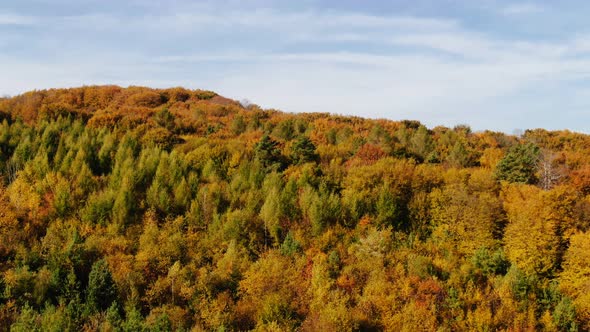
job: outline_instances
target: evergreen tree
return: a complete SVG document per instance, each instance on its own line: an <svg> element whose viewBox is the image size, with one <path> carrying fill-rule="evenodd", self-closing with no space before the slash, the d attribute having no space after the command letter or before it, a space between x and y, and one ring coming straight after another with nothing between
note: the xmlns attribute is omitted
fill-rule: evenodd
<svg viewBox="0 0 590 332"><path fill-rule="evenodd" d="M110 307L117 299L117 289L107 264L105 260L99 260L93 264L89 277L87 292L87 303L92 310L99 311L104 311Z"/></svg>
<svg viewBox="0 0 590 332"><path fill-rule="evenodd" d="M538 160L539 162L540 151L539 147L532 143L528 143L524 144L518 144L509 149L505 157L501 159L497 166L496 175L499 180L504 180L510 182L533 184L537 180L536 175Z"/></svg>
<svg viewBox="0 0 590 332"><path fill-rule="evenodd" d="M266 133L255 146L255 156L265 167L269 167L278 165L280 169L281 164L281 152L278 146L280 144L271 138L270 138Z"/></svg>
<svg viewBox="0 0 590 332"><path fill-rule="evenodd" d="M286 236L282 244L281 243L280 250L281 254L288 256L292 256L302 250L300 243L294 238L291 232L289 232Z"/></svg>
<svg viewBox="0 0 590 332"><path fill-rule="evenodd" d="M314 143L306 136L302 136L293 144L291 154L291 158L294 164L300 164L310 162L315 162L319 161L319 156L316 151L316 147Z"/></svg>

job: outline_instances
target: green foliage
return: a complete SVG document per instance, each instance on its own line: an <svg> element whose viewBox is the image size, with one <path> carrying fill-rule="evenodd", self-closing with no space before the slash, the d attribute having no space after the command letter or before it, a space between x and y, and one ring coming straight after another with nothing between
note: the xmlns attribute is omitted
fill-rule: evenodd
<svg viewBox="0 0 590 332"><path fill-rule="evenodd" d="M164 313L162 314L161 314L157 317L155 323L148 329L152 332L171 332L173 331L171 322L168 316Z"/></svg>
<svg viewBox="0 0 590 332"><path fill-rule="evenodd" d="M212 91L201 90L197 90L195 91L194 92L194 96L199 99L204 100L212 99L214 97L218 95L216 93Z"/></svg>
<svg viewBox="0 0 590 332"><path fill-rule="evenodd" d="M140 311L133 307L128 307L126 310L126 318L121 325L122 331L126 332L145 331L143 320Z"/></svg>
<svg viewBox="0 0 590 332"><path fill-rule="evenodd" d="M294 138L295 136L295 131L294 124L293 120L289 119L290 120L283 121L279 123L276 127L274 131L278 137L282 138L284 140L288 141Z"/></svg>
<svg viewBox="0 0 590 332"><path fill-rule="evenodd" d="M170 131L174 130L175 124L175 122L174 124L175 119L174 115L170 112L168 108L165 107L155 115L155 119L158 124L159 125L164 128Z"/></svg>
<svg viewBox="0 0 590 332"><path fill-rule="evenodd" d="M114 222L120 225L125 225L132 216L133 208L134 210L133 188L130 177L125 177L118 192L114 198L113 208L112 213L112 218Z"/></svg>
<svg viewBox="0 0 590 332"><path fill-rule="evenodd" d="M247 128L247 124L245 121L243 116L239 115L237 115L233 120L231 125L231 129L234 135L238 135L243 133L245 132Z"/></svg>
<svg viewBox="0 0 590 332"><path fill-rule="evenodd" d="M278 142L273 140L269 136L265 134L256 145L254 150L256 159L262 163L266 167L281 167L281 163L282 159L281 153Z"/></svg>
<svg viewBox="0 0 590 332"><path fill-rule="evenodd" d="M571 300L567 297L563 297L560 301L555 308L553 316L555 324L560 330L565 331L579 331L578 325L576 322L576 317L575 308Z"/></svg>
<svg viewBox="0 0 590 332"><path fill-rule="evenodd" d="M496 175L499 180L504 180L510 182L532 184L536 182L536 174L540 151L539 147L532 143L514 145L499 162L496 169Z"/></svg>
<svg viewBox="0 0 590 332"><path fill-rule="evenodd" d="M330 192L325 185L322 185L318 191L311 187L306 187L302 194L301 199L302 209L311 224L313 235L319 235L328 226L337 222L341 215L341 207L339 197L335 194Z"/></svg>
<svg viewBox="0 0 590 332"><path fill-rule="evenodd" d="M302 250L301 245L293 236L291 232L289 232L286 236L282 244L281 245L280 250L281 254L288 256L292 256L297 253L298 253Z"/></svg>
<svg viewBox="0 0 590 332"><path fill-rule="evenodd" d="M114 328L118 328L121 326L122 322L121 314L121 310L117 302L113 302L106 312L106 321Z"/></svg>
<svg viewBox="0 0 590 332"><path fill-rule="evenodd" d="M418 129L409 140L410 150L422 161L427 161L432 160L432 155L434 148L435 143L430 134L425 126L421 125Z"/></svg>
<svg viewBox="0 0 590 332"><path fill-rule="evenodd" d="M459 140L457 140L449 154L447 160L452 167L461 168L470 166L471 162L471 156L464 143Z"/></svg>
<svg viewBox="0 0 590 332"><path fill-rule="evenodd" d="M376 213L377 211L376 220L377 224L383 226L399 226L403 223L401 223L403 204L397 195L396 195L390 190L389 185L385 184L380 191L378 199L376 205Z"/></svg>
<svg viewBox="0 0 590 332"><path fill-rule="evenodd" d="M93 193L89 198L86 206L82 209L81 214L82 219L87 222L91 222L105 225L111 215L113 207L114 201L114 193L108 190L101 192Z"/></svg>
<svg viewBox="0 0 590 332"><path fill-rule="evenodd" d="M10 332L27 332L31 331L32 332L41 331L39 319L39 315L27 303L22 309L19 316L17 320L10 328Z"/></svg>
<svg viewBox="0 0 590 332"><path fill-rule="evenodd" d="M312 141L306 136L303 136L296 140L292 147L291 155L291 159L294 164L300 164L310 162L316 162L319 160L319 156L316 152L316 147Z"/></svg>
<svg viewBox="0 0 590 332"><path fill-rule="evenodd" d="M99 311L103 311L111 307L118 297L116 285L113 279L107 264L105 260L100 260L93 264L89 277L87 291L87 304L93 309Z"/></svg>
<svg viewBox="0 0 590 332"><path fill-rule="evenodd" d="M484 275L489 276L493 276L498 274L503 275L507 272L510 266L509 262L505 256L504 251L500 248L493 252L491 252L486 248L480 248L473 255L471 260L474 266L481 271Z"/></svg>

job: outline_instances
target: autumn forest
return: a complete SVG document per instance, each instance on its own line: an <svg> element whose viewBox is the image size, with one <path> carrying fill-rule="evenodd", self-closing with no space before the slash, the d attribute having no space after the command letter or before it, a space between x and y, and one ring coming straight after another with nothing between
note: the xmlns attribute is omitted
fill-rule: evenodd
<svg viewBox="0 0 590 332"><path fill-rule="evenodd" d="M566 331L590 330L590 136L576 132L534 129L515 136L493 131L473 132L468 125L428 128L416 121L373 120L325 113L293 114L227 99L211 91L108 86L33 91L0 100L0 331L527 331L531 330Z"/></svg>

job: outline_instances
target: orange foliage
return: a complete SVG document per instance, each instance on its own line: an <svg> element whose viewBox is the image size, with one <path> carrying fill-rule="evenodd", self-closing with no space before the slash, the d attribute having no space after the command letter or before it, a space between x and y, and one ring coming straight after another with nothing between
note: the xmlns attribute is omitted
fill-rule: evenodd
<svg viewBox="0 0 590 332"><path fill-rule="evenodd" d="M356 153L353 160L357 160L360 164L369 165L377 161L382 158L388 155L382 150L382 148L376 145L367 143L360 147Z"/></svg>

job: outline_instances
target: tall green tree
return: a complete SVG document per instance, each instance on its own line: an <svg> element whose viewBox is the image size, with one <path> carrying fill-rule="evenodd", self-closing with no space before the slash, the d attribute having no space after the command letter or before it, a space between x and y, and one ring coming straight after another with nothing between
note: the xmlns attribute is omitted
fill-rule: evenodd
<svg viewBox="0 0 590 332"><path fill-rule="evenodd" d="M496 175L498 179L510 182L532 184L537 181L536 172L540 154L540 150L538 146L532 143L514 145L499 162L496 169Z"/></svg>
<svg viewBox="0 0 590 332"><path fill-rule="evenodd" d="M319 160L319 156L316 151L316 146L307 136L303 136L296 140L291 149L291 159L294 164L300 164L310 162L316 162Z"/></svg>
<svg viewBox="0 0 590 332"><path fill-rule="evenodd" d="M89 277L87 292L87 302L91 309L98 311L106 311L117 299L117 288L107 264L106 261L101 259L93 264Z"/></svg>
<svg viewBox="0 0 590 332"><path fill-rule="evenodd" d="M255 146L255 157L266 167L276 166L281 167L281 151L279 148L279 143L271 138L266 134L265 134Z"/></svg>

